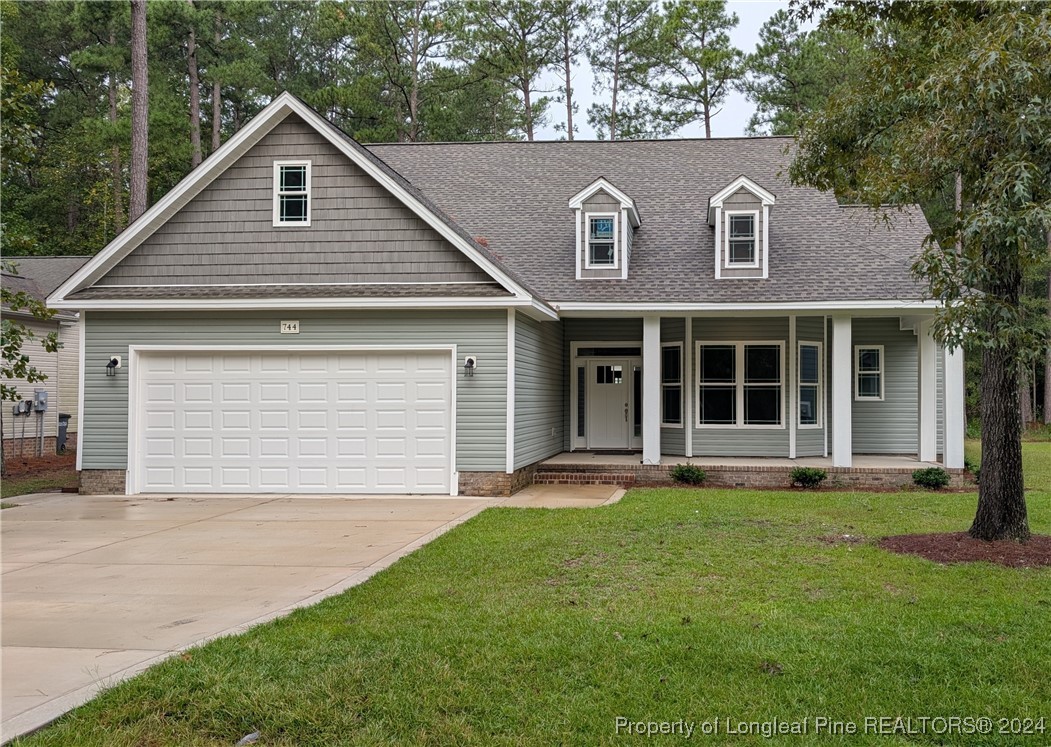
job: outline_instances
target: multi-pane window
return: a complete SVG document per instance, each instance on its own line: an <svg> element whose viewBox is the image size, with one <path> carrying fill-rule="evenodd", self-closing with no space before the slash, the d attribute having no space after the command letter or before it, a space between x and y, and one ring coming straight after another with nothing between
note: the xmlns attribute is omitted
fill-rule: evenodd
<svg viewBox="0 0 1051 747"><path fill-rule="evenodd" d="M855 392L855 398L859 400L874 400L878 401L884 399L883 366L884 351L883 346L856 346L855 351L855 371L856 375Z"/></svg>
<svg viewBox="0 0 1051 747"><path fill-rule="evenodd" d="M753 265L756 261L756 216L753 212L744 214L729 214L727 228L727 265Z"/></svg>
<svg viewBox="0 0 1051 747"><path fill-rule="evenodd" d="M783 427L783 344L775 343L701 343L698 347L698 426L724 426Z"/></svg>
<svg viewBox="0 0 1051 747"><path fill-rule="evenodd" d="M799 427L821 427L821 344L814 342L799 342L798 379Z"/></svg>
<svg viewBox="0 0 1051 747"><path fill-rule="evenodd" d="M661 356L661 419L662 425L673 426L682 426L682 347L680 343L662 345Z"/></svg>
<svg viewBox="0 0 1051 747"><path fill-rule="evenodd" d="M616 250L616 218L612 215L606 216L588 216L588 267L616 267L617 263Z"/></svg>
<svg viewBox="0 0 1051 747"><path fill-rule="evenodd" d="M298 225L302 226L310 224L310 162L277 162L274 166L274 225Z"/></svg>
<svg viewBox="0 0 1051 747"><path fill-rule="evenodd" d="M737 422L736 391L737 387L736 364L736 345L700 345L698 362L699 396L698 404L700 425L733 425Z"/></svg>

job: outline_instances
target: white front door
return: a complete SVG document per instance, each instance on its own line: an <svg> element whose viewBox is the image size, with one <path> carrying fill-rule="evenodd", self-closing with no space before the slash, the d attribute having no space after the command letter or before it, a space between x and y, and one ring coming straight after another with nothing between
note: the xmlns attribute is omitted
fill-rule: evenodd
<svg viewBox="0 0 1051 747"><path fill-rule="evenodd" d="M630 445L630 399L631 361L627 359L588 360L586 377L587 431L587 447L591 449L627 449Z"/></svg>
<svg viewBox="0 0 1051 747"><path fill-rule="evenodd" d="M449 353L424 351L204 351L143 353L138 368L138 432L134 434L136 462L135 492L450 493L452 442L452 374Z"/></svg>

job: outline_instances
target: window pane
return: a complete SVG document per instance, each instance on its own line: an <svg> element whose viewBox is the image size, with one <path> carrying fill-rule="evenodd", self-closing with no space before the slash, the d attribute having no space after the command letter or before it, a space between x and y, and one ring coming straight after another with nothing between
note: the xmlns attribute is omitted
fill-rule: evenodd
<svg viewBox="0 0 1051 747"><path fill-rule="evenodd" d="M700 424L734 424L736 420L736 387L716 386L702 386L699 393L700 413Z"/></svg>
<svg viewBox="0 0 1051 747"><path fill-rule="evenodd" d="M662 382L667 383L681 383L681 349L677 347L664 347L662 350Z"/></svg>
<svg viewBox="0 0 1051 747"><path fill-rule="evenodd" d="M590 255L589 264L594 265L614 265L615 261L614 254L614 244L611 242L607 243L599 242L593 242L589 244L589 251Z"/></svg>
<svg viewBox="0 0 1051 747"><path fill-rule="evenodd" d="M662 422L676 425L681 424L681 410L682 394L680 386L676 385L674 386L664 386L662 392Z"/></svg>
<svg viewBox="0 0 1051 747"><path fill-rule="evenodd" d="M706 345L700 347L700 362L699 362L701 381L705 383L718 382L735 382L735 347L731 345Z"/></svg>
<svg viewBox="0 0 1051 747"><path fill-rule="evenodd" d="M595 348L589 347L587 348L578 348L577 352L577 356L582 357L637 357L641 355L641 348L635 347L623 347Z"/></svg>
<svg viewBox="0 0 1051 747"><path fill-rule="evenodd" d="M304 195L282 195L280 198L280 220L284 222L305 222L307 219L307 197Z"/></svg>
<svg viewBox="0 0 1051 747"><path fill-rule="evenodd" d="M780 347L764 345L745 345L745 383L762 382L780 382Z"/></svg>
<svg viewBox="0 0 1051 747"><path fill-rule="evenodd" d="M634 400L633 405L633 433L635 437L641 437L642 425L642 372L640 367L633 367L633 396Z"/></svg>
<svg viewBox="0 0 1051 747"><path fill-rule="evenodd" d="M870 348L868 349L860 349L858 359L858 371L876 372L880 371L880 350L877 348Z"/></svg>
<svg viewBox="0 0 1051 747"><path fill-rule="evenodd" d="M736 263L753 263L755 258L754 250L755 246L754 240L735 240L731 239L729 243L729 261L731 264Z"/></svg>
<svg viewBox="0 0 1051 747"><path fill-rule="evenodd" d="M729 235L731 239L736 238L754 238L754 215L731 215L729 218Z"/></svg>
<svg viewBox="0 0 1051 747"><path fill-rule="evenodd" d="M599 240L603 239L612 240L614 237L614 219L610 217L602 218L590 218L589 223L589 238L593 240Z"/></svg>
<svg viewBox="0 0 1051 747"><path fill-rule="evenodd" d="M858 396L865 398L880 398L880 374L863 373L858 376Z"/></svg>
<svg viewBox="0 0 1051 747"><path fill-rule="evenodd" d="M585 367L581 366L577 368L577 433L578 437L584 437L586 433L586 428L585 424L586 416L586 374Z"/></svg>
<svg viewBox="0 0 1051 747"><path fill-rule="evenodd" d="M818 387L811 385L805 385L800 387L800 404L799 423L802 425L816 425L818 422L818 410L819 404Z"/></svg>
<svg viewBox="0 0 1051 747"><path fill-rule="evenodd" d="M758 386L760 387L746 387L744 392L745 406L744 421L745 425L780 425L781 399L781 387Z"/></svg>
<svg viewBox="0 0 1051 747"><path fill-rule="evenodd" d="M800 370L799 377L801 383L818 383L820 367L819 358L818 347L813 345L802 345L800 348Z"/></svg>
<svg viewBox="0 0 1051 747"><path fill-rule="evenodd" d="M280 166L280 191L305 191L306 187L306 166Z"/></svg>

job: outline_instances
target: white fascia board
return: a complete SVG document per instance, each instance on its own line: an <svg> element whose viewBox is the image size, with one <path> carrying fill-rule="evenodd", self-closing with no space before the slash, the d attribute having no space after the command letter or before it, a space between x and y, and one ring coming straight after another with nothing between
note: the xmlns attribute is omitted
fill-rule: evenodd
<svg viewBox="0 0 1051 747"><path fill-rule="evenodd" d="M534 296L485 257L469 242L452 229L372 161L354 149L330 123L289 93L285 92L279 96L200 166L189 174L172 190L52 294L48 302L62 302L67 295L99 279L219 175L290 113L295 113L310 124L333 145L480 267L503 287L517 297L532 300ZM81 308L63 306L55 308Z"/></svg>
<svg viewBox="0 0 1051 747"><path fill-rule="evenodd" d="M603 177L600 177L571 198L568 205L571 209L581 209L584 202L599 191L604 191L620 202L622 208L628 211L633 227L638 227L641 222L634 200Z"/></svg>
<svg viewBox="0 0 1051 747"><path fill-rule="evenodd" d="M711 197L708 204L708 221L711 226L715 223L715 208L722 206L724 201L743 187L760 199L762 205L768 207L776 204L776 196L742 174L725 188Z"/></svg>
<svg viewBox="0 0 1051 747"><path fill-rule="evenodd" d="M768 303L638 303L568 303L551 302L561 317L576 317L597 314L608 316L636 316L649 313L674 314L693 313L704 314L721 312L728 314L753 313L758 315L810 311L823 313L833 311L872 312L893 310L914 312L920 310L934 310L942 307L941 302L932 300L920 301L882 300L865 301L824 301Z"/></svg>
<svg viewBox="0 0 1051 747"><path fill-rule="evenodd" d="M62 308L74 308L84 310L212 310L235 309L254 310L277 309L365 309L388 308L422 309L439 308L502 308L523 307L526 313L540 314L547 318L558 319L557 313L530 298L485 298L481 299L432 297L428 298L294 298L187 299L104 299L62 302Z"/></svg>

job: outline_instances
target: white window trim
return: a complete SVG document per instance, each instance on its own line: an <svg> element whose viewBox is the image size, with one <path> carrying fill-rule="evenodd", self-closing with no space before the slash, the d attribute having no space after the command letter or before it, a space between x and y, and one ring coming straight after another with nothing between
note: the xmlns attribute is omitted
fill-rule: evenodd
<svg viewBox="0 0 1051 747"><path fill-rule="evenodd" d="M682 342L661 343L661 362L659 371L661 392L661 428L684 428L686 416L685 399L684 363ZM664 390L666 386L678 386L680 391L680 415L678 423L664 422ZM663 379L663 353L665 348L677 348L679 352L679 361L678 384L670 383L666 384Z"/></svg>
<svg viewBox="0 0 1051 747"><path fill-rule="evenodd" d="M621 244L619 230L619 213L599 212L585 212L583 226L585 230L581 238L584 252L585 270L620 270L620 264ZM590 252L590 221L594 218L613 218L613 246L614 264L592 264Z"/></svg>
<svg viewBox="0 0 1051 747"><path fill-rule="evenodd" d="M885 400L886 359L884 345L854 345L854 401L869 402L881 402ZM878 397L861 395L859 386L860 366L861 350L879 350L880 369L876 372L870 371L863 372L868 374L879 373L880 392Z"/></svg>
<svg viewBox="0 0 1051 747"><path fill-rule="evenodd" d="M824 384L823 367L824 369L823 346L821 341L800 340L797 345L796 397L797 409L796 413L798 428L802 430L819 430L823 428L824 408L824 394L823 390ZM816 347L818 352L818 372L816 385L818 390L817 405L817 422L813 424L803 424L798 405L801 401L801 389L804 385L801 379L801 354L803 346ZM811 383L806 383L805 386L815 386Z"/></svg>
<svg viewBox="0 0 1051 747"><path fill-rule="evenodd" d="M273 168L273 182L272 186L273 196L273 227L309 227L311 223L312 201L312 177L311 160L284 160L282 161L274 161ZM307 198L306 221L282 221L280 214L280 169L287 166L306 166L305 180L306 188L305 193Z"/></svg>
<svg viewBox="0 0 1051 747"><path fill-rule="evenodd" d="M787 429L786 412L786 404L787 398L785 344L785 340L698 340L695 344L693 365L694 369L694 389L699 394L701 383L700 349L704 346L735 346L735 360L736 424L702 424L700 420L701 401L699 396L695 396L696 402L694 408L694 427L698 429L727 430L783 430ZM744 420L744 395L745 385L744 380L745 346L775 346L779 348L781 401L780 416L780 425L745 425Z"/></svg>
<svg viewBox="0 0 1051 747"><path fill-rule="evenodd" d="M758 269L760 265L760 225L760 210L722 210L725 220L725 229L723 239L723 269ZM754 258L753 262L747 263L730 261L730 249L729 251L731 217L738 215L749 215L753 217L753 240L755 245L753 254Z"/></svg>

